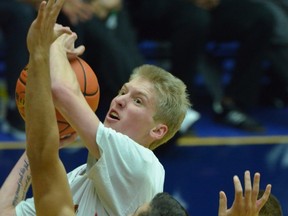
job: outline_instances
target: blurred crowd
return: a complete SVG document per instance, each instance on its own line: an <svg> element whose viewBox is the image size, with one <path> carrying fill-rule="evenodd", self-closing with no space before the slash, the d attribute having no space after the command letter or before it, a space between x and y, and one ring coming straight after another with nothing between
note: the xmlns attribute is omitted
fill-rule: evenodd
<svg viewBox="0 0 288 216"><path fill-rule="evenodd" d="M70 26L78 35L77 43L85 45L86 50L82 58L86 60L96 73L101 87L101 97L98 111L100 115L109 106L108 102L117 94L124 81L128 79L133 68L148 62L139 48L139 42L147 40L153 40L160 44L165 43L169 44L169 56L169 66L168 70L181 79L186 83L194 110L189 110L183 123L180 133L187 134L193 127L193 123L201 117L201 110L197 110L197 103L202 100L197 92L196 77L203 76L214 120L219 123L243 130L259 132L265 131L265 127L259 119L255 119L250 113L251 109L261 106L260 99L263 94L263 78L268 79L269 91L267 95L275 105L284 107L288 105L288 73L287 69L288 59L288 3L284 0L146 0L66 0L65 4L59 17L58 23ZM25 125L18 112L15 102L15 87L18 76L28 61L28 54L26 46L26 37L28 28L35 17L40 0L1 0L0 5L0 30L2 47L4 55L2 60L5 65L5 79L8 97L5 118L1 120L1 132L10 133L18 139L25 139ZM222 81L223 71L219 58L207 51L207 45L210 41L216 44L224 43L235 40L239 45L234 56L235 64L229 83L224 85Z"/></svg>

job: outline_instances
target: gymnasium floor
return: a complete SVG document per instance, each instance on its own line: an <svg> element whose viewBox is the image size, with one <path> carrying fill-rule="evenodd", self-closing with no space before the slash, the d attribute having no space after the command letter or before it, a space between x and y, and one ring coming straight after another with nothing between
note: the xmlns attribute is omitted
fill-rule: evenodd
<svg viewBox="0 0 288 216"><path fill-rule="evenodd" d="M264 188L266 184L271 183L273 187L272 191L280 200L285 211L284 215L288 216L288 189L287 185L288 179L288 120L287 109L262 108L262 110L258 110L255 116L264 123L267 128L266 132L262 134L257 134L249 133L215 124L211 119L211 113L204 108L201 112L202 117L199 121L195 123L193 128L194 136L180 137L176 140L160 148L155 152L166 169L166 179L165 190L171 193L179 199L188 209L191 215L208 216L217 215L218 201L218 192L223 189L227 194L230 206L233 198L233 184L232 179L233 175L239 175L242 180L244 171L248 169L253 173L258 171L262 174L261 183L261 188ZM0 174L0 183L2 184L5 178L23 151L25 142L18 142L10 138L6 135L0 134ZM87 152L82 146L77 144L68 149L61 150L61 156L68 171L85 162Z"/></svg>

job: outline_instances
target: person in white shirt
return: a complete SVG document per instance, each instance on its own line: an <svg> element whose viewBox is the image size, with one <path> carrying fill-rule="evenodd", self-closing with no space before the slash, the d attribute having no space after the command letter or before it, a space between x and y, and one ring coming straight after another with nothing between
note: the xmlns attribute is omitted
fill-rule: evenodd
<svg viewBox="0 0 288 216"><path fill-rule="evenodd" d="M100 122L98 118L88 105L80 89L75 75L67 58L67 48L65 44L69 43L73 46L77 36L64 34L60 36L49 45L49 52L41 53L40 57L49 62L51 83L49 79L41 79L41 85L51 86L51 91L53 102L57 109L77 132L89 152L87 163L77 168L68 174L69 182L77 215L102 215L127 215L134 211L142 204L150 201L158 193L163 191L165 170L152 150L169 140L179 129L187 111L190 106L185 84L170 73L158 67L150 65L144 65L135 69L129 81L123 85L117 96L112 100L110 108L103 123ZM16 215L35 215L34 198L19 202L15 200ZM19 191L25 191L28 187L27 179L21 173L21 179L13 179L17 184L23 186ZM44 41L32 41L40 47L37 51L43 50L43 46L47 49L49 43L44 43L49 34L39 38ZM38 65L37 71L47 70L47 65L43 63ZM48 4L53 8L55 6L48 0ZM28 167L25 174L29 176ZM24 184L18 184L18 182L23 180ZM52 23L45 24L51 27ZM25 164L29 164L26 159Z"/></svg>
<svg viewBox="0 0 288 216"><path fill-rule="evenodd" d="M26 94L27 101L25 102L27 134L27 155L24 153L1 188L0 195L0 206L2 215L62 215L129 215L132 211L136 215L149 215L161 207L156 201L165 196L169 202L176 205L181 215L187 215L185 209L172 197L163 192L164 172L163 167L151 150L164 143L172 137L180 127L189 104L184 83L169 73L155 66L145 65L135 69L129 81L123 86L118 95L113 100L104 123L100 122L83 97L74 73L71 68L67 56L83 54L83 47L74 48L74 43L77 37L69 28L57 25L53 27L64 0L50 1L41 3L37 19L33 22L28 34L27 43L30 54ZM68 182L65 174L65 170L58 156L59 140L60 139L56 122L54 105L76 130L84 142L89 151L87 163L77 168L68 174ZM31 180L31 175L34 198L24 201L20 201L24 198ZM63 139L62 143L73 140L77 134L72 135ZM166 210L170 207L170 215L175 215L175 209L166 203Z"/></svg>

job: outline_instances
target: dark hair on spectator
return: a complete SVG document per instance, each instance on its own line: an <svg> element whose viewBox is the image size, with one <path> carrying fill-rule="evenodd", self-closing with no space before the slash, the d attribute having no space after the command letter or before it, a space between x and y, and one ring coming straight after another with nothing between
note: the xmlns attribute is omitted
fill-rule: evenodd
<svg viewBox="0 0 288 216"><path fill-rule="evenodd" d="M139 214L139 216L189 216L187 212L183 206L172 196L169 194L165 192L161 193L159 193L154 197L150 203L150 207L148 211L144 213Z"/></svg>
<svg viewBox="0 0 288 216"><path fill-rule="evenodd" d="M260 211L259 214L259 216L283 216L283 214L281 204L277 198L272 194L271 193L268 200ZM258 198L262 197L263 193L264 195L264 190L260 190L258 196Z"/></svg>

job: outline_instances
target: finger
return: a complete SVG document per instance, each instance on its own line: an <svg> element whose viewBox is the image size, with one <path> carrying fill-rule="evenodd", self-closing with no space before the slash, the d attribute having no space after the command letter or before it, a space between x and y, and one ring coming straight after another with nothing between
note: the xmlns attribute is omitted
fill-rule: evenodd
<svg viewBox="0 0 288 216"><path fill-rule="evenodd" d="M44 19L45 14L46 2L44 1L42 1L39 7L37 17L35 21L34 21L36 26L37 26L39 27Z"/></svg>
<svg viewBox="0 0 288 216"><path fill-rule="evenodd" d="M257 201L260 185L260 173L255 173L254 176L253 184L252 199L251 197L252 203L256 203Z"/></svg>
<svg viewBox="0 0 288 216"><path fill-rule="evenodd" d="M68 26L64 26L61 24L55 23L54 26L54 31L61 31L62 30L72 33L72 31L70 27Z"/></svg>
<svg viewBox="0 0 288 216"><path fill-rule="evenodd" d="M46 21L46 27L47 29L51 29L53 28L55 23L56 23L57 18L61 10L65 0L48 0L47 4L46 5L45 10L44 17Z"/></svg>
<svg viewBox="0 0 288 216"><path fill-rule="evenodd" d="M82 46L77 46L79 47L75 48L74 53L78 56L82 55L83 54L85 50L85 46L81 45Z"/></svg>
<svg viewBox="0 0 288 216"><path fill-rule="evenodd" d="M77 56L81 56L84 52L85 51L85 47L82 45L78 47L71 51L67 51L67 56L69 60L75 59Z"/></svg>
<svg viewBox="0 0 288 216"><path fill-rule="evenodd" d="M271 183L270 185L269 183L266 187L265 191L261 198L259 199L257 203L258 203L257 207L259 212L261 209L265 204L268 200L271 193L272 187Z"/></svg>
<svg viewBox="0 0 288 216"><path fill-rule="evenodd" d="M69 36L69 42L74 44L74 43L77 39L78 37L76 33L75 32L71 32L73 33Z"/></svg>
<svg viewBox="0 0 288 216"><path fill-rule="evenodd" d="M53 20L54 18L56 23L56 20L62 8L65 1L66 0L49 0L48 5L46 6L51 7L52 7L52 8L51 12L53 16L52 15Z"/></svg>
<svg viewBox="0 0 288 216"><path fill-rule="evenodd" d="M56 22L58 16L60 12L65 1L66 0L48 0L47 6L47 10L45 11L49 12L49 14L47 14L48 23L47 21L48 27L46 28L51 29L53 27Z"/></svg>
<svg viewBox="0 0 288 216"><path fill-rule="evenodd" d="M218 216L224 216L226 215L227 207L227 198L224 192L222 191L220 191L219 196L219 205L218 212Z"/></svg>
<svg viewBox="0 0 288 216"><path fill-rule="evenodd" d="M68 35L72 35L73 33L73 32L70 28L70 27L65 26L65 27L61 25L57 24L55 24L54 29L54 40L56 39L64 34Z"/></svg>
<svg viewBox="0 0 288 216"><path fill-rule="evenodd" d="M235 198L234 196L235 203L236 203L240 204L242 201L243 191L241 183L238 177L239 176L234 176L233 179L234 183L235 195L234 194Z"/></svg>
<svg viewBox="0 0 288 216"><path fill-rule="evenodd" d="M250 171L246 170L248 171L245 171L244 177L245 191L245 204L247 207L251 205L251 200L252 186L251 182Z"/></svg>
<svg viewBox="0 0 288 216"><path fill-rule="evenodd" d="M77 38L77 34L75 37L75 33L70 29L71 28L66 26L66 27L59 25L56 26L58 27L54 27L54 39L52 40L55 40L60 37L64 37L63 38L62 40L65 42L66 46L65 44L66 49L74 49L74 43ZM70 38L71 36L71 40Z"/></svg>
<svg viewBox="0 0 288 216"><path fill-rule="evenodd" d="M52 7L55 2L55 0L46 0L47 4L47 9L50 10L51 10Z"/></svg>

